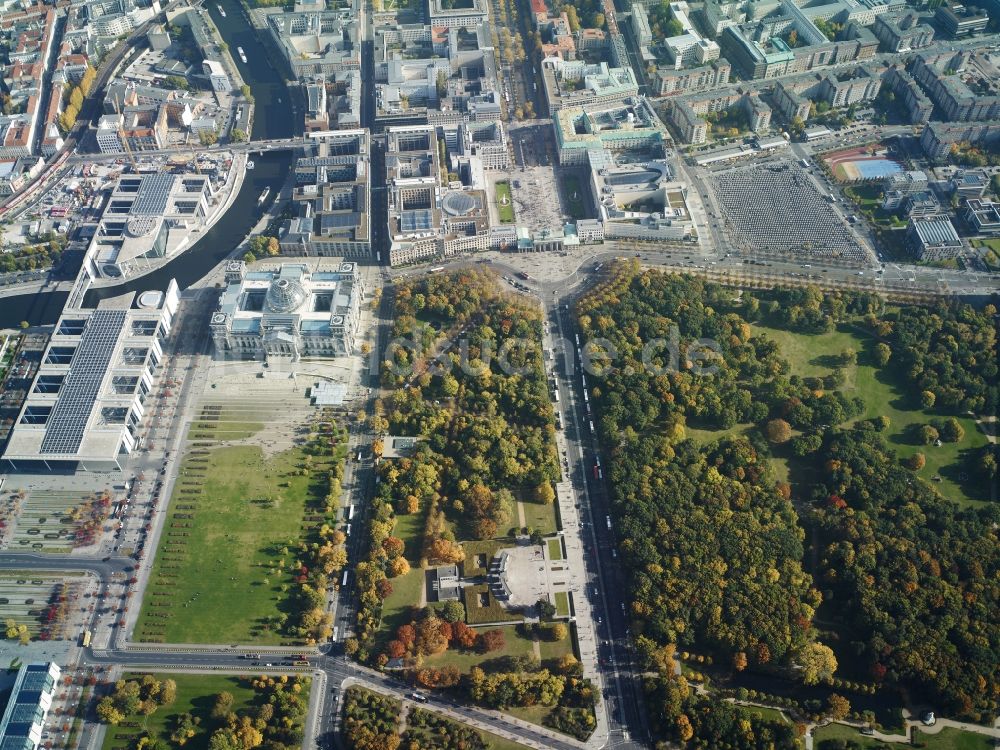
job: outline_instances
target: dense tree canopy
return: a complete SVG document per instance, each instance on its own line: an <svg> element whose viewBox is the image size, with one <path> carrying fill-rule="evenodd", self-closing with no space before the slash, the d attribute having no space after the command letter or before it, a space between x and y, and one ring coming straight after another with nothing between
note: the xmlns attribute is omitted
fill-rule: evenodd
<svg viewBox="0 0 1000 750"><path fill-rule="evenodd" d="M620 517L621 546L632 581L632 612L642 631L662 644L704 642L729 653L744 652L758 663L790 661L810 641L812 615L821 598L801 566L803 533L786 494L781 492L768 466L766 448L743 438L727 439L704 451L682 437L687 419L727 428L739 421L762 421L778 413L805 427L818 417L801 413L805 404L822 401L810 387L786 378L787 367L770 341L751 335L750 325L736 313L732 292L695 279L618 266L613 280L579 304L580 323L589 341L605 340L619 358L604 378L594 378L593 392L607 445L614 445L610 477L615 510ZM709 360L715 372L701 374L689 365L698 340L711 338L720 356ZM648 341L665 341L661 354L651 354ZM787 440L791 429L785 419L774 419L783 426L781 440Z"/></svg>
<svg viewBox="0 0 1000 750"><path fill-rule="evenodd" d="M933 308L907 307L900 309L892 322L891 339L896 365L904 375L903 379L911 388L914 399L920 399L925 391L934 397L929 401L940 410L959 412L995 413L1000 402L1000 381L998 377L997 340L993 306L987 306L982 312L962 304L942 305Z"/></svg>
<svg viewBox="0 0 1000 750"><path fill-rule="evenodd" d="M902 469L876 432L856 430L831 436L824 448L819 483L814 490L815 518L822 540L822 584L861 635L857 646L869 658L874 676L917 686L942 708L975 717L995 714L1000 687L1000 551L996 530L1000 512L994 505L982 510L962 509Z"/></svg>

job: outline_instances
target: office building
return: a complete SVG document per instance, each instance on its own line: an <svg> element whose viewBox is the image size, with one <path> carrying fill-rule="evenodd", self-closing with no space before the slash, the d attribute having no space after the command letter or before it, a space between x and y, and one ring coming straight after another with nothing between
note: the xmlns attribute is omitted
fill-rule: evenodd
<svg viewBox="0 0 1000 750"><path fill-rule="evenodd" d="M301 80L310 79L317 74L328 75L351 69L360 69L360 46L358 17L336 11L321 10L301 12L268 12L266 18L268 30L296 77Z"/></svg>
<svg viewBox="0 0 1000 750"><path fill-rule="evenodd" d="M671 67L657 67L653 79L653 85L655 93L660 96L667 96L704 91L727 85L730 81L731 65L724 59L719 59L707 65L678 70Z"/></svg>
<svg viewBox="0 0 1000 750"><path fill-rule="evenodd" d="M89 278L85 267L54 330L28 394L15 423L2 459L5 470L31 473L87 471L100 472L119 470L140 444L141 432L148 409L147 399L154 385L180 296L176 283L172 280L164 292L150 291L101 300L95 307L85 307L82 302Z"/></svg>
<svg viewBox="0 0 1000 750"><path fill-rule="evenodd" d="M550 114L566 107L589 105L599 106L619 103L637 94L639 87L632 68L610 68L606 62L590 64L581 60L569 61L556 57L544 59L542 67L543 81Z"/></svg>
<svg viewBox="0 0 1000 750"><path fill-rule="evenodd" d="M370 193L371 185L370 139L367 129L313 132L309 136L314 144L314 154L297 159L295 167L295 188L292 195L296 215L285 223L278 238L284 255L324 256L345 258L351 260L372 258Z"/></svg>
<svg viewBox="0 0 1000 750"><path fill-rule="evenodd" d="M85 256L84 267L93 277L122 278L146 267L146 261L171 255L191 242L191 231L202 224L208 216L214 197L210 178L206 175L159 173L142 175L130 174L119 177L112 187Z"/></svg>
<svg viewBox="0 0 1000 750"><path fill-rule="evenodd" d="M946 4L937 8L935 15L935 21L952 39L984 32L989 22L989 16L986 11L976 7L957 4Z"/></svg>
<svg viewBox="0 0 1000 750"><path fill-rule="evenodd" d="M202 64L202 72L208 79L213 91L223 93L227 93L231 91L233 87L228 75L221 63L215 60L204 60Z"/></svg>
<svg viewBox="0 0 1000 750"><path fill-rule="evenodd" d="M429 25L436 27L454 27L474 29L489 23L489 10L487 0L427 0L427 17Z"/></svg>
<svg viewBox="0 0 1000 750"><path fill-rule="evenodd" d="M910 219L907 228L907 243L917 260L929 261L942 260L956 257L963 252L963 244L950 220L945 215Z"/></svg>
<svg viewBox="0 0 1000 750"><path fill-rule="evenodd" d="M1000 235L1000 203L986 201L980 198L970 198L966 202L959 213L968 226L974 233L993 236Z"/></svg>
<svg viewBox="0 0 1000 750"><path fill-rule="evenodd" d="M921 146L928 158L937 160L945 157L955 144L966 143L981 147L994 147L1000 143L1000 120L991 122L953 123L930 122L926 125L921 135L920 142Z"/></svg>
<svg viewBox="0 0 1000 750"><path fill-rule="evenodd" d="M927 47L934 41L934 27L919 21L918 15L913 10L897 15L881 15L876 19L872 29L874 35L881 41L881 50L889 52L903 52Z"/></svg>
<svg viewBox="0 0 1000 750"><path fill-rule="evenodd" d="M966 69L967 58L965 53L949 53L939 55L918 54L912 66L912 74L915 80L925 88L931 100L941 109L945 119L951 122L963 122L1000 120L1000 95L993 93L992 82L977 76L973 70L967 70L965 76L958 74Z"/></svg>
<svg viewBox="0 0 1000 750"><path fill-rule="evenodd" d="M26 663L19 668L6 709L0 722L0 750L37 750L42 740L42 733L55 693L58 688L61 671L57 663Z"/></svg>
<svg viewBox="0 0 1000 750"><path fill-rule="evenodd" d="M645 97L631 97L630 103L599 107L584 106L560 109L552 119L560 165L588 164L587 152L594 149L614 152L636 148L650 148L662 150L669 138L665 128Z"/></svg>

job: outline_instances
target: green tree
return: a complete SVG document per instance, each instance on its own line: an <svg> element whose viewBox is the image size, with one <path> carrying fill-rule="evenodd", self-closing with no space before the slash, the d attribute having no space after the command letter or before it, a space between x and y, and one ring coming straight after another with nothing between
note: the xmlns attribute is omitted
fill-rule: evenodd
<svg viewBox="0 0 1000 750"><path fill-rule="evenodd" d="M965 433L964 429L958 420L954 417L949 417L940 425L939 430L941 440L945 442L959 442L964 439Z"/></svg>
<svg viewBox="0 0 1000 750"><path fill-rule="evenodd" d="M845 719L850 713L851 705L848 699L835 693L831 693L827 699L826 715L836 722Z"/></svg>
<svg viewBox="0 0 1000 750"><path fill-rule="evenodd" d="M450 600L445 602L443 606L439 609L439 614L443 620L450 623L454 623L465 620L465 607L460 601L454 600Z"/></svg>
<svg viewBox="0 0 1000 750"><path fill-rule="evenodd" d="M554 502L556 495L551 483L547 482L543 482L536 487L533 494L536 501L546 505L548 505Z"/></svg>
<svg viewBox="0 0 1000 750"><path fill-rule="evenodd" d="M791 428L788 422L783 419L777 418L769 421L765 427L765 435L770 442L774 444L782 444L788 441L791 437Z"/></svg>
<svg viewBox="0 0 1000 750"><path fill-rule="evenodd" d="M802 669L802 679L805 685L813 685L823 681L831 680L838 666L836 657L829 647L820 643L813 642L808 644L799 651L796 658L798 664Z"/></svg>
<svg viewBox="0 0 1000 750"><path fill-rule="evenodd" d="M125 718L123 714L115 705L114 701L111 696L106 696L99 701L96 710L98 717L103 723L115 726L119 725Z"/></svg>
<svg viewBox="0 0 1000 750"><path fill-rule="evenodd" d="M212 718L217 720L226 718L232 711L234 700L233 695L227 691L222 691L216 695L211 714Z"/></svg>
<svg viewBox="0 0 1000 750"><path fill-rule="evenodd" d="M884 367L890 360L892 352L890 347L886 344L880 341L874 348L874 359L877 366Z"/></svg>
<svg viewBox="0 0 1000 750"><path fill-rule="evenodd" d="M920 443L926 445L934 444L939 438L939 431L930 425L922 425L918 428L917 432Z"/></svg>

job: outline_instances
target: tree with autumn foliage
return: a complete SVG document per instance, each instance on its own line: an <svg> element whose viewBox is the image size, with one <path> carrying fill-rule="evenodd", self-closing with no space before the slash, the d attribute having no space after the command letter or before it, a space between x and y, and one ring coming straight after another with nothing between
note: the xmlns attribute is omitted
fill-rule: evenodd
<svg viewBox="0 0 1000 750"><path fill-rule="evenodd" d="M479 650L483 653L488 653L501 650L505 647L506 643L505 637L503 631L499 629L492 629L484 632L480 635L479 642Z"/></svg>

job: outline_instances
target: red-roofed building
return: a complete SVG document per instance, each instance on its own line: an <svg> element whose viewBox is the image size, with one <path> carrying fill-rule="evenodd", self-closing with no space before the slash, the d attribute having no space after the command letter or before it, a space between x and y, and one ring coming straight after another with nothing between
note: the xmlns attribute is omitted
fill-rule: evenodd
<svg viewBox="0 0 1000 750"><path fill-rule="evenodd" d="M13 158L29 155L33 139L34 129L34 120L21 119L10 122L3 135L3 141L0 147L0 158Z"/></svg>
<svg viewBox="0 0 1000 750"><path fill-rule="evenodd" d="M531 11L533 15L536 27L547 23L549 12L545 0L531 0Z"/></svg>

